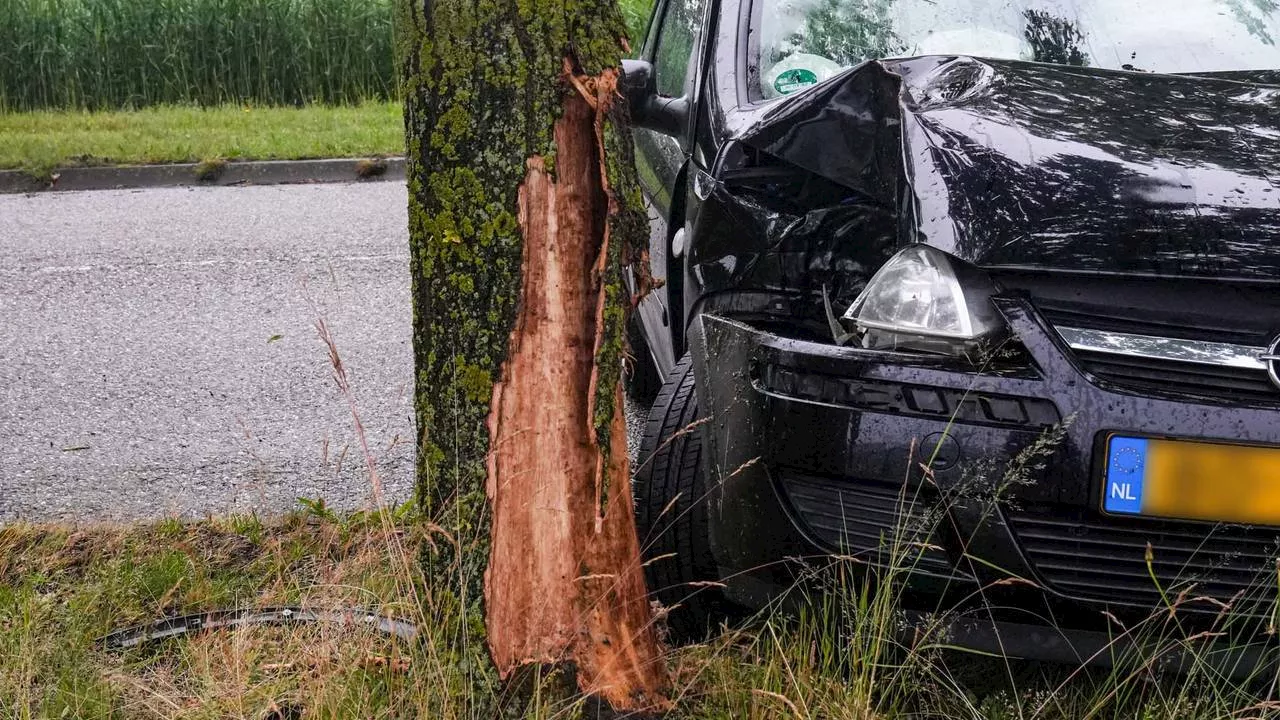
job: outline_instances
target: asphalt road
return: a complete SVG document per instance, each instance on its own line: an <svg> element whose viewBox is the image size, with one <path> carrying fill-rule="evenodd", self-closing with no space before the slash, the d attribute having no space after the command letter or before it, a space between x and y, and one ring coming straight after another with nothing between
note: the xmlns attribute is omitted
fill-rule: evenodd
<svg viewBox="0 0 1280 720"><path fill-rule="evenodd" d="M0 520L125 520L238 512L274 513L297 507L297 498L321 498L337 510L367 507L373 500L372 486L349 406L334 380L328 351L315 326L322 318L336 340L387 503L411 498L413 469L412 368L405 192L402 183L378 183L0 195ZM645 413L628 405L633 453Z"/></svg>
<svg viewBox="0 0 1280 720"><path fill-rule="evenodd" d="M368 184L176 189L0 196L0 519L128 519L248 511L273 512L295 507L297 497L322 497L334 507L351 508L369 504L371 484L346 402L335 384L326 348L313 325L322 317L331 329L347 369L388 502L410 498L413 467L411 317L408 299L406 201L402 183Z"/></svg>

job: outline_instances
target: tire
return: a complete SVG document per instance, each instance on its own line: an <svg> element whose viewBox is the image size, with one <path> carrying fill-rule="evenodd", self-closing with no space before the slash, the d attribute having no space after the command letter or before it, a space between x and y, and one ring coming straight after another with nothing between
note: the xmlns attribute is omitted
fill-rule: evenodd
<svg viewBox="0 0 1280 720"><path fill-rule="evenodd" d="M668 609L667 624L672 641L700 641L730 614L721 589L700 584L719 580L716 564L711 552L708 534L709 509L701 461L702 440L701 428L686 429L699 418L691 358L687 354L676 364L654 401L641 441L634 487L636 496L637 526L648 586L657 600Z"/></svg>
<svg viewBox="0 0 1280 720"><path fill-rule="evenodd" d="M628 344L632 359L624 376L624 386L628 394L633 400L647 405L654 402L663 384L661 376L656 366L646 340L644 339L638 314L633 314L628 324Z"/></svg>

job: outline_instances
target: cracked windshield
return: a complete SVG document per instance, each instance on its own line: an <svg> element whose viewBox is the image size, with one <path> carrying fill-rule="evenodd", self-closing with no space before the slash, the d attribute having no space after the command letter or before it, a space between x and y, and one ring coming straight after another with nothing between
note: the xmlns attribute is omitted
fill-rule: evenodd
<svg viewBox="0 0 1280 720"><path fill-rule="evenodd" d="M997 2L986 0L765 0L760 22L760 92L766 99L793 93L868 59L925 55L964 55L1149 72L1184 73L1280 69L1280 4L1272 0L1199 0L1171 3L1166 0L1108 0Z"/></svg>

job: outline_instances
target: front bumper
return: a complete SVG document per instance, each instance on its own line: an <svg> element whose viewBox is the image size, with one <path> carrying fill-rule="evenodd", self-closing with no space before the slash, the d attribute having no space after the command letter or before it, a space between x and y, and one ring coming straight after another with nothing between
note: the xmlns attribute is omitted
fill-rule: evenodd
<svg viewBox="0 0 1280 720"><path fill-rule="evenodd" d="M1250 599L1275 602L1280 530L1107 516L1101 512L1103 447L1108 434L1170 436L1280 445L1280 409L1138 394L1090 377L1025 298L1008 296L994 300L1035 366L1026 372L1002 376L984 375L919 358L786 338L745 323L710 314L698 315L690 330L701 415L710 418L704 436L711 507L710 540L732 598L757 608L785 593L811 567L836 554L858 556L871 565L888 563L884 549L897 536L912 548L907 600L936 610L939 603L979 603L1000 620L1096 630L1111 618L1142 618L1175 595L1186 613L1208 615ZM926 536L900 531L903 525L924 527Z"/></svg>

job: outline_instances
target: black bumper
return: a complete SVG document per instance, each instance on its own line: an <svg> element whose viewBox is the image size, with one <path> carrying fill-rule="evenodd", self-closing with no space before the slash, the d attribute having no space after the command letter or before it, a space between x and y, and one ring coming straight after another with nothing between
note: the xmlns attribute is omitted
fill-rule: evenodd
<svg viewBox="0 0 1280 720"><path fill-rule="evenodd" d="M1183 588L1180 610L1207 616L1221 611L1221 603L1268 592L1274 603L1280 530L1108 516L1101 513L1103 448L1109 433L1215 439L1280 445L1280 410L1262 405L1246 407L1137 393L1091 378L1023 297L1000 297L995 302L1032 361L1026 372L996 377L907 356L791 339L724 317L700 314L690 328L701 415L710 417L705 434L713 548L732 597L757 608L794 585L801 568L838 553L876 561L877 538L894 535L894 510L945 506L945 517L932 516L931 535L914 558L908 597L926 604L948 598L981 599L986 619L1092 630L1105 629L1106 617L1142 618ZM1045 453L1026 462L1027 449L1052 437Z"/></svg>

